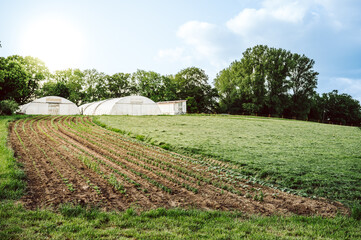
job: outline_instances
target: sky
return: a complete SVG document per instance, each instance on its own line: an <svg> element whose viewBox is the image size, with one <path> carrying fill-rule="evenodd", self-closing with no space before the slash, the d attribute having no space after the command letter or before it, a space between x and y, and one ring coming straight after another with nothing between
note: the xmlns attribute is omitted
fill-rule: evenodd
<svg viewBox="0 0 361 240"><path fill-rule="evenodd" d="M356 0L176 0L63 0L0 0L0 57L6 57L12 55L30 56L42 59L51 71L60 70L69 68L92 69L109 74L134 72L138 69L157 72L164 75L175 74L185 68L194 66L203 69L209 77L210 85L217 74L235 60L240 60L244 51L259 44L264 44L270 47L281 48L300 54L304 54L315 61L314 70L319 72L317 92L322 93L329 92L335 89L342 93L346 93L361 102L361 1Z"/></svg>

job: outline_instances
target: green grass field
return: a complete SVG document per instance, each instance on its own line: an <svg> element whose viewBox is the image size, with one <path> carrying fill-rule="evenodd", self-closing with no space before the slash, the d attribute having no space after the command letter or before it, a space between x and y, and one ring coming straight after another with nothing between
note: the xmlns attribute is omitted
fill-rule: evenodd
<svg viewBox="0 0 361 240"><path fill-rule="evenodd" d="M101 116L96 118L107 126L130 132L133 137L142 138L157 145L169 146L176 151L183 150L190 152L211 156L243 166L243 174L257 177L269 183L298 190L302 194L310 196L315 195L339 201L351 206L355 203L359 203L361 199L361 132L360 128L300 121L242 116L228 116L185 115L181 116L143 116L139 117L125 116Z"/></svg>
<svg viewBox="0 0 361 240"><path fill-rule="evenodd" d="M199 210L165 209L158 209L137 213L133 208L123 212L103 212L97 209L87 209L83 207L65 204L58 209L51 209L27 210L15 202L24 192L25 182L25 177L20 165L15 162L12 151L8 149L6 142L7 136L7 122L15 117L0 117L0 192L0 239L130 239L259 239L361 239L361 221L345 216L339 216L332 218L293 216L251 216L238 212L204 211ZM116 122L117 117L111 121Z"/></svg>

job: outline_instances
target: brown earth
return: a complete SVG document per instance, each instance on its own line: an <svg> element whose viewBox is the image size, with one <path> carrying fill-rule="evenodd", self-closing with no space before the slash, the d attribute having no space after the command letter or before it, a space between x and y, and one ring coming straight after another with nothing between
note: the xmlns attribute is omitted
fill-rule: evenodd
<svg viewBox="0 0 361 240"><path fill-rule="evenodd" d="M21 200L25 206L31 209L47 206L57 206L63 203L71 202L77 204L97 206L107 210L123 210L131 207L143 210L161 207L170 208L176 207L205 209L238 210L253 214L289 214L334 216L338 213L348 214L348 209L341 204L323 199L311 199L285 193L281 191L253 183L240 177L240 170L238 166L212 159L201 159L184 156L142 143L116 133L104 129L92 123L90 118L84 117L66 117L62 116L54 117L45 116L19 120L10 125L10 141L17 157L24 165L28 183L28 192Z"/></svg>

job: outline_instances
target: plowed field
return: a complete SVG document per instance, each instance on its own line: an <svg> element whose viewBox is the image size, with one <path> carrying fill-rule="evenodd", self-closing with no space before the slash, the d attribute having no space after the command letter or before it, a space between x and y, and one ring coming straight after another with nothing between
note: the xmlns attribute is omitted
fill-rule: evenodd
<svg viewBox="0 0 361 240"><path fill-rule="evenodd" d="M52 205L56 206L62 203L70 202L89 205L95 205L107 209L123 210L132 207L143 209L148 209L160 207L187 207L205 209L240 210L248 213L275 214L284 214L293 213L305 215L313 215L332 216L339 212L347 213L347 209L339 203L331 203L324 199L316 200L293 195L257 184L242 177L238 166L212 159L187 157L152 146L147 145L111 131L102 128L94 124L89 117L59 116L54 117L46 116L17 120L10 125L10 137L11 143L17 157L24 165L28 180L28 191L22 200L27 207L32 208Z"/></svg>

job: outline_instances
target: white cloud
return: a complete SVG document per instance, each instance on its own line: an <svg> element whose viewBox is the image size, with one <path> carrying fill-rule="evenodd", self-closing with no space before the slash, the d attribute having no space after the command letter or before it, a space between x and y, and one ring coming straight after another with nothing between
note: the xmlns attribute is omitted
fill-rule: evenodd
<svg viewBox="0 0 361 240"><path fill-rule="evenodd" d="M267 0L263 2L264 10L268 13L270 17L283 21L293 23L298 23L302 22L303 19L309 6L309 1L299 1L279 0Z"/></svg>
<svg viewBox="0 0 361 240"><path fill-rule="evenodd" d="M184 40L186 44L193 47L197 52L199 54L208 57L212 56L216 54L221 50L215 39L220 35L220 29L216 25L205 22L190 21L180 26L177 32L177 36Z"/></svg>
<svg viewBox="0 0 361 240"><path fill-rule="evenodd" d="M182 47L176 47L172 49L162 49L158 51L157 60L178 61L183 63L186 61L191 65L197 65L197 63L201 63L207 61L210 66L217 69L216 71L227 66L229 63L228 58L230 50L234 51L234 40L229 31L224 27L206 22L194 21L189 21L179 27L177 31L177 37L183 40L184 44Z"/></svg>
<svg viewBox="0 0 361 240"><path fill-rule="evenodd" d="M226 24L226 25L231 31L244 37L246 36L263 22L265 22L268 16L267 17L267 12L263 9L258 10L246 8L242 11L235 17L229 20Z"/></svg>
<svg viewBox="0 0 361 240"><path fill-rule="evenodd" d="M284 24L289 24L294 27L302 23L310 6L309 1L305 1L297 2L299 1L279 0L267 0L262 3L263 7L259 9L247 8L241 11L238 15L227 21L226 25L228 29L235 33L247 38L254 37L258 34L263 34L266 32L270 32L268 29L270 28L275 29L284 27Z"/></svg>

